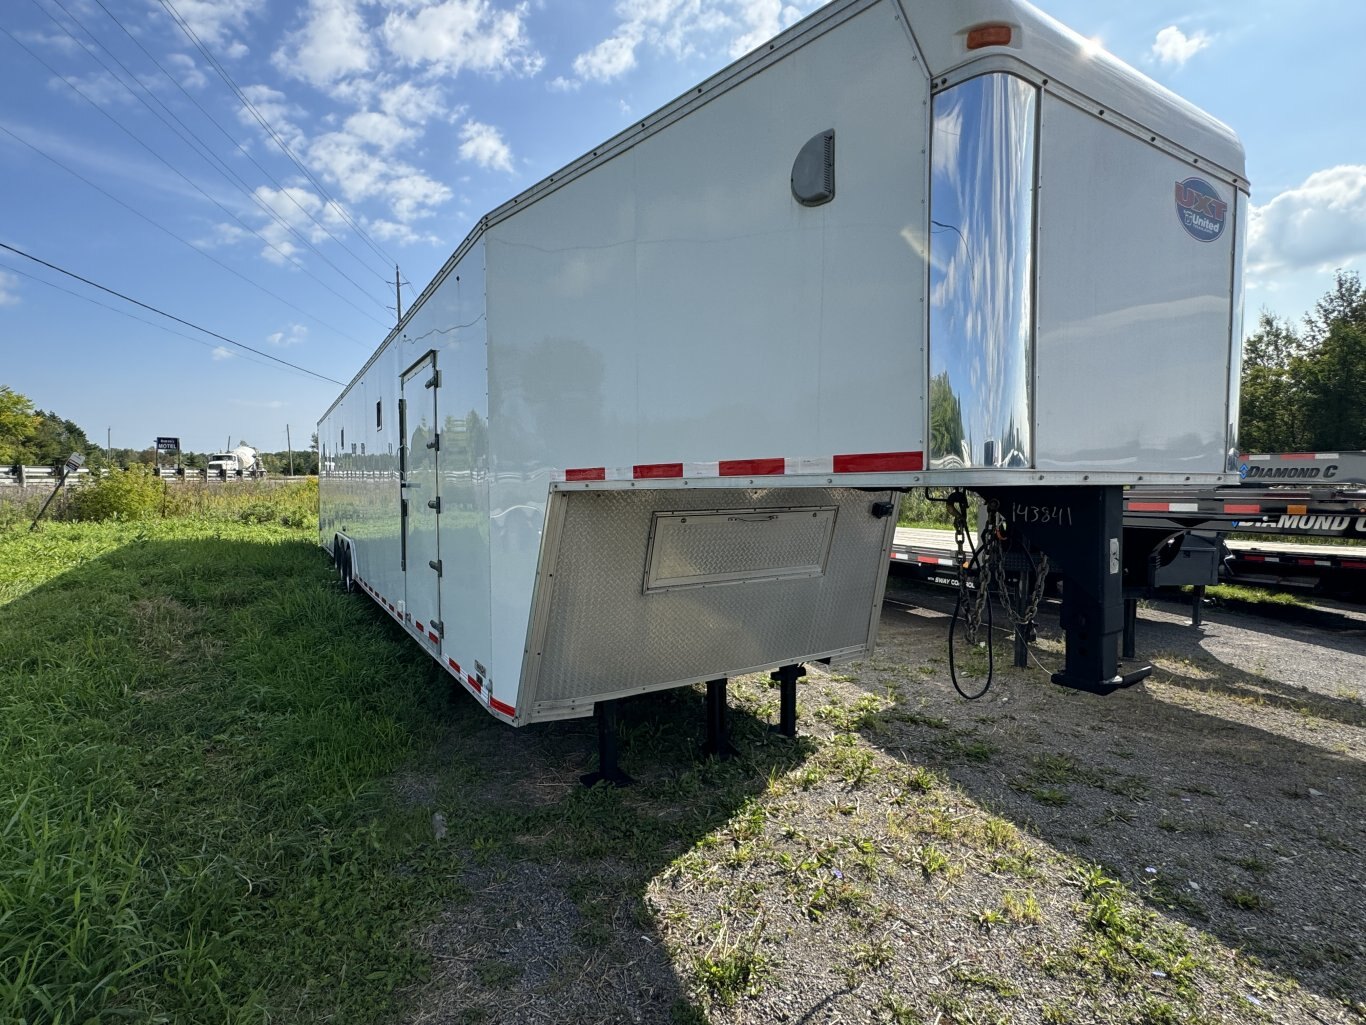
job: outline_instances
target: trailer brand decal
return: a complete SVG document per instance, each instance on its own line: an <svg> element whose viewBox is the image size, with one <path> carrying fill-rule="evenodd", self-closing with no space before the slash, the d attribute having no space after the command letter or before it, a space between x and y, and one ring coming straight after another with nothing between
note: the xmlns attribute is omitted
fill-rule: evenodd
<svg viewBox="0 0 1366 1025"><path fill-rule="evenodd" d="M1333 463L1323 466L1312 465L1296 466L1259 466L1244 462L1240 467L1240 478L1245 480L1298 479L1334 479L1339 471L1339 464Z"/></svg>
<svg viewBox="0 0 1366 1025"><path fill-rule="evenodd" d="M1353 523L1351 516L1333 515L1281 515L1274 526L1280 529L1308 531L1320 531L1338 533L1346 531ZM1360 516L1355 519L1354 530L1359 533L1366 533L1366 516Z"/></svg>
<svg viewBox="0 0 1366 1025"><path fill-rule="evenodd" d="M1178 216L1185 231L1198 241L1213 242L1223 234L1228 206L1209 183L1199 177L1192 177L1175 183L1175 198Z"/></svg>

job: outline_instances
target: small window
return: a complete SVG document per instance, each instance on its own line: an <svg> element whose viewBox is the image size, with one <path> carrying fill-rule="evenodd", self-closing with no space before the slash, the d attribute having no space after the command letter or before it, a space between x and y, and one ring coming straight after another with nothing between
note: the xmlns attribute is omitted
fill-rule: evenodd
<svg viewBox="0 0 1366 1025"><path fill-rule="evenodd" d="M376 401L376 430L381 431L383 427L382 412L382 400Z"/></svg>

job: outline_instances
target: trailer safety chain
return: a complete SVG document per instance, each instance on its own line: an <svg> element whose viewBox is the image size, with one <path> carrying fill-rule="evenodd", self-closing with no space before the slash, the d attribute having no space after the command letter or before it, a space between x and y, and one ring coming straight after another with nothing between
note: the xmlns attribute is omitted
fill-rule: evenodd
<svg viewBox="0 0 1366 1025"><path fill-rule="evenodd" d="M994 627L990 593L994 585L1004 607L1018 629L1034 623L1045 590L1049 566L1048 555L1039 551L1037 561L1028 551L1024 552L1034 575L1033 586L1022 607L1017 604L1007 582L1004 552L1010 539L1008 525L995 499L987 502L980 542L974 548L967 520L967 495L957 490L947 497L946 504L953 523L956 544L957 600L949 632L949 661L951 681L959 694L969 701L979 699L989 691L994 678ZM959 684L953 643L960 615L963 617L967 642L972 647L985 643L988 667L986 681L978 692L969 695ZM976 571L978 583L975 595L968 588L968 573ZM986 621L985 641L979 642L984 617Z"/></svg>
<svg viewBox="0 0 1366 1025"><path fill-rule="evenodd" d="M958 693L967 700L978 700L988 692L994 677L994 646L992 638L993 623L989 592L992 569L989 563L992 557L999 559L999 541L992 539L988 531L984 530L981 544L973 547L967 520L967 495L961 490L950 493L945 502L953 523L956 543L957 599L953 616L950 622L948 640L948 658L951 682ZM954 639L960 617L964 617L968 644L976 648L984 614L986 621L986 649L988 666L986 680L979 692L970 695L959 684L954 651ZM976 571L979 581L976 595L971 594L967 585L968 571Z"/></svg>
<svg viewBox="0 0 1366 1025"><path fill-rule="evenodd" d="M994 560L994 576L1002 604L1010 614L1016 626L1021 627L1034 623L1045 590L1050 564L1046 553L1040 552L1037 562L1026 549L1025 554L1034 575L1033 588L1022 608L1016 606L1011 590L1008 586L1003 558ZM988 515L987 529L992 531L998 546L1008 541L1009 537L1006 521L1000 515L996 502L988 504Z"/></svg>

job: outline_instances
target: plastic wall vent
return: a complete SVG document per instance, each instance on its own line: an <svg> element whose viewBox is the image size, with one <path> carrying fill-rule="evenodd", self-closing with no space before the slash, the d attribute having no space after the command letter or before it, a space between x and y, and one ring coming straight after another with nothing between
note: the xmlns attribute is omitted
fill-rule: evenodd
<svg viewBox="0 0 1366 1025"><path fill-rule="evenodd" d="M797 156L792 169L791 184L793 195L803 206L817 206L831 201L835 194L835 131L831 129L814 136L803 145Z"/></svg>

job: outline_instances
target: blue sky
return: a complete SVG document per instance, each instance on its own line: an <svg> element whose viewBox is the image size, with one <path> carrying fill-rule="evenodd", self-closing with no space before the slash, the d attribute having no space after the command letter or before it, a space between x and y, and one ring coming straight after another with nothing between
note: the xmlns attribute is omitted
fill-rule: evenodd
<svg viewBox="0 0 1366 1025"><path fill-rule="evenodd" d="M5 0L0 18L0 241L239 342L340 381L349 380L393 323L392 265L401 265L406 306L482 215L820 5L809 0L308 0ZM1330 285L1333 269L1366 264L1366 120L1361 39L1366 37L1366 6L1355 2L1043 0L1042 9L1236 128L1247 148L1254 218L1248 257L1248 324L1262 306L1297 320ZM268 450L284 448L287 424L300 448L339 388L122 302L0 249L0 381L80 424L94 441L142 447L158 434L179 435L187 449L208 450L239 439ZM214 68L214 61L299 161L287 159Z"/></svg>

